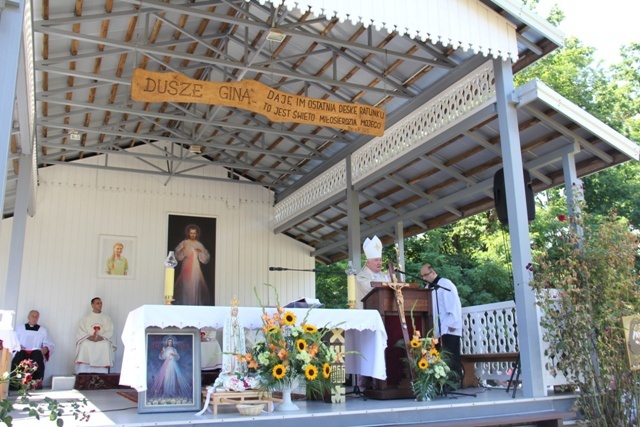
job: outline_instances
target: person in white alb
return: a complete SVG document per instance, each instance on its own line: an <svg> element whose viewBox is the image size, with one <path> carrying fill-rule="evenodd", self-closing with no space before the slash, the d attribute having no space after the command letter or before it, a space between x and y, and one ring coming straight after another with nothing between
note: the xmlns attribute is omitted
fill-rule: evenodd
<svg viewBox="0 0 640 427"><path fill-rule="evenodd" d="M102 302L100 298L96 297L91 300L92 312L81 320L77 332L76 355L76 373L107 373L114 364L114 355L115 347L112 342L113 338L114 328L113 324L109 316L102 313Z"/></svg>
<svg viewBox="0 0 640 427"><path fill-rule="evenodd" d="M458 378L452 378L453 382L461 383L463 375L461 360L461 349L462 323L461 303L456 286L451 280L439 276L431 264L426 264L422 266L420 273L422 278L429 283L429 289L433 290L432 301L434 316L434 322L435 336L440 340L439 344L444 351L449 354L449 366L452 372L456 374Z"/></svg>
<svg viewBox="0 0 640 427"><path fill-rule="evenodd" d="M20 343L21 350L16 353L12 360L12 372L22 360L30 359L38 365L37 370L33 373L32 377L36 382L34 388L41 390L45 372L45 364L51 355L54 348L54 344L49 335L47 329L43 326L38 324L40 313L36 310L31 310L28 315L28 322L25 324L16 325L15 332Z"/></svg>
<svg viewBox="0 0 640 427"><path fill-rule="evenodd" d="M374 236L372 239L366 238L363 244L363 249L367 259L365 265L356 277L357 286L356 287L356 303L355 308L362 309L363 307L362 299L372 290L371 282L390 282L390 276L383 270L382 257L382 243L378 237Z"/></svg>

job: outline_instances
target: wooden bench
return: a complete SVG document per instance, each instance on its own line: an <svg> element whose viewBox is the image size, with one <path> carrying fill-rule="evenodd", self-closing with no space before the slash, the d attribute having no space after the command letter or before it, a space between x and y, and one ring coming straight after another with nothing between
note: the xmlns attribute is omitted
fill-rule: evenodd
<svg viewBox="0 0 640 427"><path fill-rule="evenodd" d="M478 379L475 375L475 371L474 364L478 362L509 362L516 363L519 356L519 352L509 352L507 353L491 353L469 354L462 354L461 359L464 375L462 381L462 387L465 388L478 386Z"/></svg>
<svg viewBox="0 0 640 427"><path fill-rule="evenodd" d="M213 406L213 414L217 416L218 410L218 406L225 405L250 404L256 404L263 403L267 404L267 411L272 413L274 402L281 402L281 399L277 399L272 397L271 393L258 391L244 391L240 392L228 391L214 392L209 405ZM204 398L206 398L207 392L206 387L202 392Z"/></svg>

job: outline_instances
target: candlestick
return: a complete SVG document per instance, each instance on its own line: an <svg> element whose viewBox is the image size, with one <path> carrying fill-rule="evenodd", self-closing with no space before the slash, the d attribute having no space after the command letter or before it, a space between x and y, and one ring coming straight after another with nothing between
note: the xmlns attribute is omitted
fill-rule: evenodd
<svg viewBox="0 0 640 427"><path fill-rule="evenodd" d="M173 298L174 286L174 282L175 272L174 268L165 268L165 283L164 290L165 300L169 300L168 305Z"/></svg>
<svg viewBox="0 0 640 427"><path fill-rule="evenodd" d="M347 296L348 308L353 309L355 308L356 300L356 280L355 275L356 273L351 261L348 262L348 268L344 271L347 275Z"/></svg>
<svg viewBox="0 0 640 427"><path fill-rule="evenodd" d="M174 251L170 251L164 263L166 268L165 269L165 283L164 288L165 304L170 305L173 300L174 288L175 268L177 265L177 261L174 255Z"/></svg>
<svg viewBox="0 0 640 427"><path fill-rule="evenodd" d="M356 283L355 276L350 274L347 278L348 301L348 307L351 309L355 308L356 292L356 288L355 290Z"/></svg>

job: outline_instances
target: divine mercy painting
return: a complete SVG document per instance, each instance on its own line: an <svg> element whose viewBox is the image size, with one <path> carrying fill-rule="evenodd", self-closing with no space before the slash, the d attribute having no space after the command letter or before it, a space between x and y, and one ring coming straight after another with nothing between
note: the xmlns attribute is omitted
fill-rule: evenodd
<svg viewBox="0 0 640 427"><path fill-rule="evenodd" d="M146 340L147 389L139 398L139 412L158 412L182 410L186 411L199 409L200 405L199 332L196 328L179 329L175 328L147 328Z"/></svg>
<svg viewBox="0 0 640 427"><path fill-rule="evenodd" d="M176 215L169 215L168 234L168 251L173 251L178 263L175 274L174 293L174 305L182 305L211 306L215 304L215 256L216 218L199 217Z"/></svg>

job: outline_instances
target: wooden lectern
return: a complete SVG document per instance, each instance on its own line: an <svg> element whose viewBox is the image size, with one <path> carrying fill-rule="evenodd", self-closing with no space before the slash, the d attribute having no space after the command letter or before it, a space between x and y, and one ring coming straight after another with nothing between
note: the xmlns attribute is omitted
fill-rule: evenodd
<svg viewBox="0 0 640 427"><path fill-rule="evenodd" d="M407 365L403 359L407 358L405 348L396 344L403 339L401 322L399 318L395 292L390 288L379 282L372 282L373 289L362 299L364 308L377 310L381 315L388 336L387 347L385 351L385 361L387 376L386 380L373 379L373 389L364 390L365 397L384 400L389 399L415 398L412 388ZM428 290L418 288L417 284L411 283L401 289L404 300L404 314L408 330L409 340L413 335L413 329L411 319L411 310L413 310L414 321L423 338L432 329L433 325L432 315L431 294Z"/></svg>

